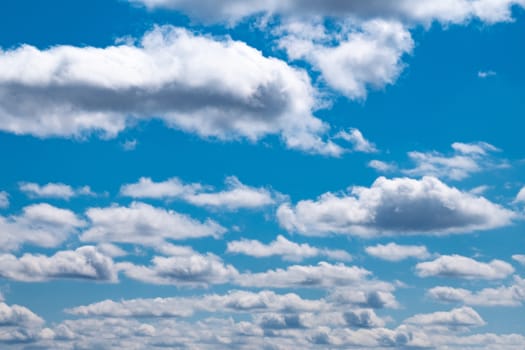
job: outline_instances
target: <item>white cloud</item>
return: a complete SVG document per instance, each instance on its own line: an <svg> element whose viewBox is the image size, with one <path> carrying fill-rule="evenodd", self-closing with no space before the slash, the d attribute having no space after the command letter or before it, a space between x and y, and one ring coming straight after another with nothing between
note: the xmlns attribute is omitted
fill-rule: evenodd
<svg viewBox="0 0 525 350"><path fill-rule="evenodd" d="M247 255L260 258L261 257L282 256L283 260L296 261L300 261L304 259L323 256L336 260L351 261L351 255L343 250L333 250L325 248L319 248L311 246L306 243L300 244L290 241L281 235L278 235L276 239L268 244L261 243L260 241L242 239L244 240L229 242L227 246L227 252Z"/></svg>
<svg viewBox="0 0 525 350"><path fill-rule="evenodd" d="M193 286L197 287L206 286L213 284L224 284L230 282L238 275L238 271L231 265L225 265L219 257L210 253L204 255L196 253L177 256L163 257L157 256L152 259L152 265L148 266L144 266L134 265L130 263L121 263L120 266L127 276L134 279L148 283L159 284L170 284L178 286Z"/></svg>
<svg viewBox="0 0 525 350"><path fill-rule="evenodd" d="M467 328L483 326L485 322L475 310L469 307L460 307L447 312L436 312L428 314L420 314L412 316L404 321L406 323L416 325L419 327L440 328L444 328L452 330L459 330Z"/></svg>
<svg viewBox="0 0 525 350"><path fill-rule="evenodd" d="M521 188L521 189L516 196L515 200L513 201L516 203L525 203L525 186Z"/></svg>
<svg viewBox="0 0 525 350"><path fill-rule="evenodd" d="M0 191L0 209L7 208L9 207L10 203L9 199L9 195L8 193L4 191Z"/></svg>
<svg viewBox="0 0 525 350"><path fill-rule="evenodd" d="M278 208L277 215L279 222L285 229L307 235L323 235L331 233L354 235L366 237L382 235L431 234L443 234L469 232L476 230L483 230L507 225L516 217L515 213L487 200L448 186L435 177L424 177L420 180L405 178L387 179L380 176L370 188L354 186L347 194L340 195L325 193L316 200L302 200L294 206L285 203Z"/></svg>
<svg viewBox="0 0 525 350"><path fill-rule="evenodd" d="M224 140L241 138L256 141L268 135L280 135L287 147L308 152L339 156L343 149L331 142L323 141L322 136L329 130L327 125L311 114L317 103L314 90L306 73L291 67L281 60L264 57L261 52L241 42L195 35L184 29L166 26L156 28L144 36L137 45L125 44L103 48L58 46L43 50L26 45L7 51L0 51L0 128L4 131L20 134L29 134L41 137L59 136L66 137L81 137L95 132L110 138L139 120L161 119L166 125L207 138L212 137Z"/></svg>
<svg viewBox="0 0 525 350"><path fill-rule="evenodd" d="M196 297L181 297L125 300L118 302L107 300L89 305L76 307L65 311L71 314L82 316L127 317L188 317L199 311L219 313L232 312L244 313L275 312L284 312L319 311L329 308L328 304L322 300L312 300L304 299L293 293L277 294L272 291L249 292L245 291L231 291L224 295L213 294Z"/></svg>
<svg viewBox="0 0 525 350"><path fill-rule="evenodd" d="M142 177L137 183L124 185L121 189L121 194L135 198L173 199L178 198L197 206L201 206L219 208L227 210L235 210L243 208L258 208L272 205L279 201L282 201L283 195L266 188L257 188L245 185L239 181L236 177L230 176L225 179L226 190L220 191L214 191L208 186L197 183L184 184L179 178L171 178L165 181L159 182L155 182L150 178Z"/></svg>
<svg viewBox="0 0 525 350"><path fill-rule="evenodd" d="M451 144L455 154L449 155L445 155L438 152L422 152L414 151L408 153L409 158L415 163L415 167L410 169L403 169L402 172L409 175L414 176L430 175L455 180L461 180L481 171L488 169L508 166L504 161L494 161L490 153L500 151L495 147L485 142L469 143L461 143L458 142Z"/></svg>
<svg viewBox="0 0 525 350"><path fill-rule="evenodd" d="M59 198L63 199L68 200L73 197L77 196L86 195L91 196L95 195L91 190L89 186L85 186L75 189L68 185L61 183L49 183L44 185L40 185L36 183L26 182L20 182L18 188L28 196L32 198Z"/></svg>
<svg viewBox="0 0 525 350"><path fill-rule="evenodd" d="M1 327L12 326L38 326L43 324L44 320L30 310L25 307L17 305L10 306L0 301L0 332L3 331Z"/></svg>
<svg viewBox="0 0 525 350"><path fill-rule="evenodd" d="M80 279L115 282L118 278L116 269L111 259L97 251L96 247L88 246L78 248L74 251L60 251L50 257L42 255L31 254L27 253L18 258L16 256L9 254L0 255L0 275L4 278L20 281L32 282L39 281L45 281L53 279Z"/></svg>
<svg viewBox="0 0 525 350"><path fill-rule="evenodd" d="M242 286L257 287L294 288L332 288L330 287L358 284L367 278L372 273L362 268L354 266L348 266L339 263L334 265L326 262L321 262L316 265L293 265L283 269L268 270L268 271L256 273L245 273L238 276L237 283Z"/></svg>
<svg viewBox="0 0 525 350"><path fill-rule="evenodd" d="M498 75L497 74L497 73L491 70L487 70L489 71L478 71L477 76L478 74L478 77L483 79L486 78L494 76Z"/></svg>
<svg viewBox="0 0 525 350"><path fill-rule="evenodd" d="M411 23L421 23L427 25L434 21L438 21L444 24L456 23L461 24L476 18L484 22L491 23L512 21L512 5L525 6L525 2L521 0L504 0L500 1L486 0L455 0L451 1L435 0L402 0L393 2L386 0L372 0L361 2L322 1L322 2L293 0L284 2L277 0L273 0L262 2L255 0L216 1L195 3L189 0L129 0L130 2L141 4L150 8L167 8L182 11L193 17L206 21L215 22L235 22L241 19L262 13L296 16L323 16L345 18L351 17L366 18L396 18Z"/></svg>
<svg viewBox="0 0 525 350"><path fill-rule="evenodd" d="M397 170L397 167L395 163L391 163L378 160L372 160L368 163L368 167L375 169L376 171L383 172L391 172Z"/></svg>
<svg viewBox="0 0 525 350"><path fill-rule="evenodd" d="M429 277L434 276L467 279L483 279L492 280L505 278L514 272L514 268L509 264L500 260L493 260L488 263L479 262L470 258L458 255L444 255L432 261L417 263L416 268L417 274L421 277Z"/></svg>
<svg viewBox="0 0 525 350"><path fill-rule="evenodd" d="M21 215L0 216L0 247L0 251L13 250L19 249L21 245L27 244L37 246L50 248L58 246L85 224L82 220L75 215L72 211L55 207L45 203L41 203L24 207Z"/></svg>
<svg viewBox="0 0 525 350"><path fill-rule="evenodd" d="M514 254L516 255L512 255L512 259L516 261L522 265L525 265L525 255L521 254Z"/></svg>
<svg viewBox="0 0 525 350"><path fill-rule="evenodd" d="M508 286L502 286L495 288L487 288L474 292L465 289L442 286L431 288L427 293L430 297L441 302L454 303L461 303L469 305L490 306L521 306L525 301L525 280L515 275L513 284Z"/></svg>
<svg viewBox="0 0 525 350"><path fill-rule="evenodd" d="M347 131L343 131L339 132L335 137L340 138L352 144L352 150L360 152L369 153L374 153L378 151L375 145L364 137L362 133L358 129L352 128Z"/></svg>
<svg viewBox="0 0 525 350"><path fill-rule="evenodd" d="M337 33L328 33L323 30L325 35L314 39L311 35L311 24L294 21L282 25L279 31L282 36L279 40L279 46L285 49L289 57L294 60L302 59L308 61L317 70L321 72L324 81L334 89L353 99L362 99L366 97L368 88L380 89L386 85L393 84L404 68L401 58L405 54L411 53L414 44L409 31L398 22L382 20L372 20L355 26L346 24L337 29ZM354 132L343 137L354 144L357 150L368 152L376 151L372 144L364 143L363 136ZM335 40L337 45L332 45Z"/></svg>
<svg viewBox="0 0 525 350"><path fill-rule="evenodd" d="M203 222L198 221L188 216L169 210L154 207L148 204L133 201L128 207L120 206L114 206L103 208L90 208L85 212L90 221L90 227L82 233L80 237L81 241L90 242L109 242L132 243L155 247L160 247L166 244L166 240L179 240L211 236L218 237L225 233L226 229L214 221L209 219Z"/></svg>
<svg viewBox="0 0 525 350"><path fill-rule="evenodd" d="M430 255L426 247L425 246L403 245L399 245L392 242L385 245L379 244L375 246L370 246L365 248L365 250L368 254L381 259L389 261L400 261L405 259L410 258L424 259L429 257Z"/></svg>
<svg viewBox="0 0 525 350"><path fill-rule="evenodd" d="M122 143L121 146L124 151L131 151L135 150L138 144L138 141L135 139L131 139L133 140L127 140Z"/></svg>

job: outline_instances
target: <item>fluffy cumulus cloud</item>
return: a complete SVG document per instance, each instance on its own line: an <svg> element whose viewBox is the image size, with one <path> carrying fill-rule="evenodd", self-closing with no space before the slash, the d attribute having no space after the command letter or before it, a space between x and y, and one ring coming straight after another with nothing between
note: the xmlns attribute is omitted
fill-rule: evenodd
<svg viewBox="0 0 525 350"><path fill-rule="evenodd" d="M32 282L37 281L45 281L53 279L81 279L99 281L108 281L113 282L117 281L117 270L111 258L104 255L91 246L85 246L72 251L60 251L51 256L47 256L27 253L19 257L9 254L4 254L0 255L0 276L4 278L20 281Z"/></svg>
<svg viewBox="0 0 525 350"><path fill-rule="evenodd" d="M114 242L138 244L147 246L158 247L164 246L167 240L178 240L205 237L219 237L227 230L215 221L209 219L203 222L198 221L186 215L161 208L157 208L145 203L134 202L128 206L114 206L103 208L91 208L86 211L86 215L89 219L90 225L88 229L84 231L80 237L81 241L94 242Z"/></svg>
<svg viewBox="0 0 525 350"><path fill-rule="evenodd" d="M431 276L467 279L481 279L492 280L505 278L514 272L514 268L510 264L500 260L493 260L487 263L477 261L470 258L458 255L444 255L432 261L418 263L416 266L416 272L421 277L431 277Z"/></svg>
<svg viewBox="0 0 525 350"><path fill-rule="evenodd" d="M525 185L518 193L516 196L515 201L515 203L525 203Z"/></svg>
<svg viewBox="0 0 525 350"><path fill-rule="evenodd" d="M234 176L230 176L225 179L226 190L220 191L214 191L208 186L197 183L184 184L179 178L173 178L160 182L156 182L149 178L143 177L136 183L123 185L121 189L121 194L127 196L136 198L173 199L178 198L197 206L202 206L218 208L229 210L235 210L243 208L249 208L253 209L268 206L274 204L282 199L283 195L266 188L257 188L246 185L242 183Z"/></svg>
<svg viewBox="0 0 525 350"><path fill-rule="evenodd" d="M68 200L69 199L76 196L87 195L94 195L89 186L85 186L81 187L75 189L68 185L61 183L49 183L44 185L40 185L36 183L28 182L21 182L19 185L20 190L30 197L33 198L60 198Z"/></svg>
<svg viewBox="0 0 525 350"><path fill-rule="evenodd" d="M424 246L403 245L399 245L392 242L385 245L379 244L375 246L370 246L365 248L366 253L373 256L384 260L391 261L400 261L409 258L424 259L429 257L430 255L426 247Z"/></svg>
<svg viewBox="0 0 525 350"><path fill-rule="evenodd" d="M469 307L461 307L450 311L440 312L436 312L428 314L420 314L412 316L404 321L406 323L416 325L420 327L431 328L461 329L481 326L485 325L485 321L481 317L475 310Z"/></svg>
<svg viewBox="0 0 525 350"><path fill-rule="evenodd" d="M335 250L324 248L320 248L314 247L306 243L300 244L290 241L280 234L276 239L268 244L265 244L255 240L242 240L229 242L227 246L227 252L231 253L242 254L260 258L262 257L281 256L283 259L291 261L300 261L304 259L323 256L336 260L340 260L347 261L351 260L350 254L343 250Z"/></svg>
<svg viewBox="0 0 525 350"><path fill-rule="evenodd" d="M305 72L292 68L281 60L265 57L258 51L241 42L195 35L184 29L166 26L156 28L147 34L136 44L123 44L104 48L59 46L44 50L26 45L7 51L0 51L0 118L1 130L19 134L28 134L44 137L52 136L81 137L93 132L111 138L135 121L157 118L169 126L205 137L224 139L244 138L255 141L269 134L280 135L288 147L310 152L339 155L342 149L331 142L322 141L322 136L328 129L327 125L311 114L316 105L315 93Z"/></svg>
<svg viewBox="0 0 525 350"><path fill-rule="evenodd" d="M512 259L525 266L525 255L521 254L514 254L516 255L512 255Z"/></svg>
<svg viewBox="0 0 525 350"><path fill-rule="evenodd" d="M426 293L433 299L441 302L450 303L461 303L469 305L490 306L521 306L525 301L525 280L516 275L512 284L507 286L502 286L495 288L485 288L475 292L461 288L457 288L442 286L432 288Z"/></svg>
<svg viewBox="0 0 525 350"><path fill-rule="evenodd" d="M58 246L85 224L76 214L69 210L58 208L45 203L41 203L24 207L20 215L0 216L0 249L1 250L15 250L26 244L48 248Z"/></svg>
<svg viewBox="0 0 525 350"><path fill-rule="evenodd" d="M373 20L356 25L343 24L335 31L327 31L322 24L291 20L280 27L280 33L279 46L285 50L290 58L294 60L306 60L317 70L321 73L323 80L332 88L353 99L361 99L366 97L369 88L381 88L389 84L393 84L405 67L401 60L402 56L411 52L414 45L409 31L397 22L382 20ZM364 146L358 134L343 134L358 146ZM369 152L376 149L368 144L365 150ZM339 43L334 46L333 41Z"/></svg>
<svg viewBox="0 0 525 350"><path fill-rule="evenodd" d="M512 6L516 5L525 6L525 2L521 0L504 0L500 1L486 0L466 0L452 1L430 0L404 0L392 2L387 0L375 0L363 2L343 2L334 0L319 2L294 0L285 2L277 0L266 1L262 3L256 0L212 1L195 3L189 0L128 0L132 3L141 4L150 8L167 8L182 11L194 17L208 21L237 21L243 18L262 13L299 16L306 16L317 15L334 17L383 18L395 18L409 22L428 24L433 21L438 21L445 24L454 23L461 23L476 18L488 23L492 23L512 20Z"/></svg>
<svg viewBox="0 0 525 350"><path fill-rule="evenodd" d="M476 230L483 230L508 225L517 214L487 200L448 186L433 176L420 179L399 178L389 179L380 176L370 187L353 187L348 193L341 195L326 192L316 200L302 200L294 206L285 203L278 208L277 215L279 222L285 229L307 235L345 234L369 237L381 235L428 234L442 234L468 232Z"/></svg>
<svg viewBox="0 0 525 350"><path fill-rule="evenodd" d="M17 305L8 305L0 301L0 327L11 326L25 326L42 325L44 322L42 318L35 314L30 310L25 307Z"/></svg>
<svg viewBox="0 0 525 350"><path fill-rule="evenodd" d="M120 267L129 278L135 279L146 283L161 284L169 284L179 286L187 286L204 287L215 284L224 284L230 282L236 278L239 274L236 268L231 265L224 263L220 257L210 253L204 255L194 252L187 253L169 257L155 256L152 260L149 266L136 265L129 263L121 263Z"/></svg>

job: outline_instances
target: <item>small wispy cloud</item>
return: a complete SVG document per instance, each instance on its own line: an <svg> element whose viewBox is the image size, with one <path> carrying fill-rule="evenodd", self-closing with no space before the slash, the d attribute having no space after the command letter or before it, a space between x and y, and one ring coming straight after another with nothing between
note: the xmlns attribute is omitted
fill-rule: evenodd
<svg viewBox="0 0 525 350"><path fill-rule="evenodd" d="M487 71L478 71L477 76L478 74L478 77L483 79L486 78L494 76L498 75L497 74L495 71L489 70Z"/></svg>

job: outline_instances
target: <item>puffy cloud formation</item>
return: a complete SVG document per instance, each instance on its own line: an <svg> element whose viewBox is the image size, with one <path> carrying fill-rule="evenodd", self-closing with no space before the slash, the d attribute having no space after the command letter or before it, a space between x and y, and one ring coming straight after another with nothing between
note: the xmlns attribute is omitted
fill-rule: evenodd
<svg viewBox="0 0 525 350"><path fill-rule="evenodd" d="M469 307L460 307L447 312L436 312L428 314L419 314L411 317L404 321L406 323L416 325L419 327L433 328L460 329L476 327L485 325L485 321L481 317L475 310Z"/></svg>
<svg viewBox="0 0 525 350"><path fill-rule="evenodd" d="M187 286L204 287L214 284L224 284L230 282L239 275L238 271L231 265L227 265L217 256L211 253L204 255L193 252L189 252L175 256L166 257L156 256L152 259L152 265L148 266L142 266L129 263L121 263L120 266L127 276L134 279L148 283L161 284L170 284L180 286Z"/></svg>
<svg viewBox="0 0 525 350"><path fill-rule="evenodd" d="M424 177L420 180L405 178L388 179L380 176L370 187L352 187L348 194L340 195L325 193L316 200L302 200L294 206L285 203L278 208L277 216L281 226L288 230L307 235L345 234L366 237L385 235L428 234L444 234L468 232L476 230L484 230L508 225L517 214L487 200L448 186L435 177Z"/></svg>
<svg viewBox="0 0 525 350"><path fill-rule="evenodd" d="M454 154L450 155L446 155L436 152L422 152L414 151L408 153L409 157L415 164L415 168L402 170L405 174L413 176L429 175L456 180L461 180L468 177L472 174L491 168L508 166L505 162L497 162L492 159L491 153L499 151L499 149L492 145L484 142L470 143L463 143L457 142L452 144Z"/></svg>
<svg viewBox="0 0 525 350"><path fill-rule="evenodd" d="M516 261L522 265L525 265L525 255L521 254L514 254L516 255L512 255L512 259Z"/></svg>
<svg viewBox="0 0 525 350"><path fill-rule="evenodd" d="M0 250L15 250L26 244L43 247L56 247L66 240L70 234L75 233L78 229L86 224L70 210L61 209L45 203L41 203L24 207L20 215L0 216L0 246Z"/></svg>
<svg viewBox="0 0 525 350"><path fill-rule="evenodd" d="M90 221L90 226L80 237L81 241L96 242L110 242L131 243L155 247L165 246L166 240L179 240L212 236L219 237L227 230L214 221L209 219L204 222L200 222L186 215L170 210L154 207L148 204L137 202L133 202L129 207L115 206L103 208L90 208L85 212Z"/></svg>
<svg viewBox="0 0 525 350"><path fill-rule="evenodd" d="M417 274L421 277L431 277L431 276L467 279L483 279L492 280L505 278L514 272L512 265L500 260L493 260L488 263L479 262L470 258L458 255L444 255L432 261L417 263L416 268Z"/></svg>
<svg viewBox="0 0 525 350"><path fill-rule="evenodd" d="M488 23L493 23L512 20L512 14L511 10L514 5L525 6L525 2L521 0L504 0L500 1L484 0L464 0L452 1L430 0L402 0L393 2L386 0L374 0L363 2L342 2L337 0L321 1L323 2L293 0L284 2L277 0L266 1L262 3L256 0L212 1L195 3L189 0L129 0L130 2L141 4L150 8L167 8L182 11L194 17L207 21L223 21L234 22L243 18L263 13L297 16L315 16L373 18L395 18L413 23L419 23L428 24L433 21L438 21L445 24L454 23L461 23L476 18Z"/></svg>
<svg viewBox="0 0 525 350"><path fill-rule="evenodd" d="M516 196L515 201L515 203L525 203L525 185L518 193Z"/></svg>
<svg viewBox="0 0 525 350"><path fill-rule="evenodd" d="M469 305L490 306L521 306L525 301L525 280L515 275L513 284L508 286L503 286L495 288L485 288L475 292L460 288L456 288L444 286L435 287L430 289L427 294L432 298L441 302L454 303L461 303Z"/></svg>
<svg viewBox="0 0 525 350"><path fill-rule="evenodd" d="M385 245L379 244L375 246L370 246L365 248L365 250L368 254L381 259L389 261L400 261L405 259L410 258L424 259L429 257L430 255L425 246L401 245L392 242Z"/></svg>
<svg viewBox="0 0 525 350"><path fill-rule="evenodd" d="M40 185L36 183L27 182L23 182L19 184L20 190L30 197L33 198L61 198L67 200L73 197L83 195L94 195L89 186L85 186L75 189L68 185L61 183L49 183L44 185Z"/></svg>
<svg viewBox="0 0 525 350"><path fill-rule="evenodd" d="M31 282L38 281L45 281L53 279L80 279L115 282L118 280L117 271L112 259L98 252L96 248L91 246L85 246L72 251L60 251L50 257L41 255L27 253L19 257L9 254L0 255L0 276L4 278L21 281Z"/></svg>
<svg viewBox="0 0 525 350"><path fill-rule="evenodd" d="M232 291L224 295L211 294L200 297L181 297L146 299L134 299L117 302L108 300L67 310L67 312L75 315L88 316L121 317L190 317L197 311L216 312L240 312L244 313L265 312L305 312L320 311L328 308L328 304L323 300L312 300L304 299L293 293L277 294L272 291L261 291L256 293L244 291Z"/></svg>
<svg viewBox="0 0 525 350"><path fill-rule="evenodd" d="M222 191L210 191L209 186L196 183L184 184L179 178L173 178L160 182L154 182L151 178L141 177L137 183L127 184L121 187L121 194L129 197L138 198L170 199L179 198L192 204L198 206L202 206L213 207L230 210L236 210L242 208L256 208L263 207L274 204L283 196L280 194L265 188L257 188L248 186L243 184L234 176L230 176L225 179L226 189Z"/></svg>
<svg viewBox="0 0 525 350"><path fill-rule="evenodd" d="M300 261L304 259L321 256L324 256L336 260L350 261L351 257L350 254L343 250L333 250L325 248L320 248L314 247L306 243L300 244L290 241L280 234L276 239L268 244L265 244L255 240L248 240L244 239L239 241L233 241L228 243L227 248L227 252L247 255L260 258L261 257L282 256L283 260L296 261Z"/></svg>
<svg viewBox="0 0 525 350"><path fill-rule="evenodd" d="M0 51L0 127L3 131L46 137L52 136L79 137L93 133L99 133L106 137L113 137L132 123L153 118L161 119L166 125L202 136L223 139L243 138L254 141L271 134L280 135L288 147L305 151L337 156L343 150L331 142L322 141L322 136L328 129L327 125L311 114L316 104L315 92L306 73L293 68L278 59L264 57L260 52L241 42L196 35L184 29L166 26L156 28L144 36L137 45L125 44L103 48L58 46L43 50L27 45L8 51Z"/></svg>
<svg viewBox="0 0 525 350"><path fill-rule="evenodd" d="M11 326L36 326L44 324L44 320L30 310L25 307L17 305L10 306L0 301L0 327Z"/></svg>
<svg viewBox="0 0 525 350"><path fill-rule="evenodd" d="M352 99L361 99L366 97L368 88L378 89L395 82L404 68L401 58L412 51L414 44L409 31L398 22L383 20L373 20L351 26L347 22L335 31L329 31L320 23L312 23L301 20L292 20L283 24L279 30L279 46L284 49L292 60L307 60L315 70L321 72L323 80L331 87ZM354 144L356 150L367 152L375 152L375 147L371 144L366 144L364 138L354 131L339 135L344 139ZM333 45L334 40L338 45Z"/></svg>

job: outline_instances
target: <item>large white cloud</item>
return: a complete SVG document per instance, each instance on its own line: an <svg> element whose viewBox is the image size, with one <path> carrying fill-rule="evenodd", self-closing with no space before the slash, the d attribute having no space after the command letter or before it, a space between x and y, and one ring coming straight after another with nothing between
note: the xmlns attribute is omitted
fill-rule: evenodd
<svg viewBox="0 0 525 350"><path fill-rule="evenodd" d="M308 235L345 234L368 237L382 235L429 234L441 234L458 233L489 229L508 225L516 214L482 197L478 197L448 186L435 177L424 177L420 180L405 178L389 179L380 176L370 187L353 187L348 193L341 195L326 192L316 200L302 200L294 206L285 203L279 207L277 214L280 224L288 230Z"/></svg>
<svg viewBox="0 0 525 350"><path fill-rule="evenodd" d="M323 256L336 260L351 261L351 255L343 250L335 250L324 248L320 248L314 247L306 243L300 244L291 241L287 239L282 235L278 235L276 239L268 244L261 243L260 241L242 239L244 240L228 242L227 247L227 252L232 253L249 255L255 257L261 257L282 256L283 259L291 261L299 261L308 258Z"/></svg>
<svg viewBox="0 0 525 350"><path fill-rule="evenodd" d="M0 255L0 276L4 278L27 282L38 281L45 281L53 279L80 279L115 282L118 278L117 271L112 259L98 252L95 247L89 246L85 246L72 251L60 251L51 256L47 256L27 253L19 257L9 254L4 254Z"/></svg>
<svg viewBox="0 0 525 350"><path fill-rule="evenodd" d="M58 46L43 50L27 45L14 49L0 52L0 129L17 134L30 134L42 137L54 136L77 137L96 132L108 137L115 135L136 121L155 118L163 120L167 125L205 137L224 139L244 138L255 141L269 134L280 135L288 147L316 153L339 155L343 150L331 142L324 142L321 137L329 127L311 114L316 104L315 92L305 72L292 68L281 60L264 57L261 52L241 42L195 35L184 29L166 26L156 28L144 36L137 45L125 44L103 48Z"/></svg>
<svg viewBox="0 0 525 350"><path fill-rule="evenodd" d="M320 24L313 24L302 21L291 21L282 25L279 31L281 36L279 40L279 46L284 49L292 60L305 60L312 64L315 70L320 71L325 82L334 89L353 99L361 99L366 97L369 88L379 89L389 84L393 84L404 68L401 58L405 54L411 53L414 44L409 31L397 22L381 20L374 20L348 27L344 25L335 33L326 31ZM369 145L364 150L371 151L375 149ZM335 46L331 43L335 41L339 42ZM351 139L356 140L356 135Z"/></svg>
<svg viewBox="0 0 525 350"><path fill-rule="evenodd" d="M79 236L82 241L95 242L114 242L139 244L158 248L164 246L167 240L180 240L192 238L211 237L219 237L227 230L215 221L209 219L203 222L198 221L188 216L174 211L156 207L140 202L133 202L128 207L122 206L112 206L104 208L90 208L85 212L90 221L90 227Z"/></svg>
<svg viewBox="0 0 525 350"><path fill-rule="evenodd" d="M432 261L422 262L416 265L417 274L422 277L429 277L433 276L458 278L467 279L485 279L489 280L505 278L514 272L514 268L510 264L500 260L493 260L487 263L480 262L470 258L458 255L444 255Z"/></svg>
<svg viewBox="0 0 525 350"><path fill-rule="evenodd" d="M463 303L469 305L492 306L521 306L525 301L525 280L515 275L513 284L506 286L502 286L495 288L485 288L474 292L461 288L456 288L444 286L432 287L427 293L430 297L441 302L454 303Z"/></svg>
<svg viewBox="0 0 525 350"><path fill-rule="evenodd" d="M76 232L81 227L86 224L70 210L61 209L45 203L41 203L24 207L21 215L0 216L0 247L0 251L5 250L15 250L26 244L43 247L56 247L66 240L70 235Z"/></svg>
<svg viewBox="0 0 525 350"><path fill-rule="evenodd" d="M212 191L209 186L197 183L184 184L179 178L171 178L161 182L154 182L151 178L141 177L137 183L127 184L122 186L120 191L122 195L138 198L172 199L179 198L197 206L203 206L231 210L236 210L242 208L259 208L274 204L283 196L280 194L263 187L257 188L246 185L242 183L234 176L230 176L225 179L226 189L222 191Z"/></svg>
<svg viewBox="0 0 525 350"><path fill-rule="evenodd" d="M44 322L44 320L30 310L25 307L17 305L8 305L0 301L0 327L11 326L25 326L42 325ZM1 327L0 330L1 333Z"/></svg>
<svg viewBox="0 0 525 350"><path fill-rule="evenodd" d="M214 1L204 1L196 2L189 0L128 0L133 3L139 3L151 8L169 8L182 11L192 16L209 21L236 21L242 18L262 13L289 15L296 16L315 15L336 17L385 18L396 18L408 21L427 24L435 20L445 23L461 23L474 18L490 23L511 20L511 6L516 5L525 6L525 2L521 0L503 0L499 1L487 0L406 0L395 1L381 0L357 1L340 1L336 0L322 1L310 1L292 0L288 1L272 0L261 2L256 0Z"/></svg>

